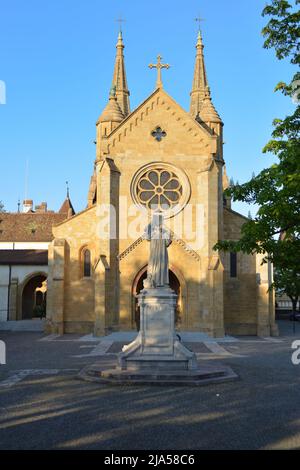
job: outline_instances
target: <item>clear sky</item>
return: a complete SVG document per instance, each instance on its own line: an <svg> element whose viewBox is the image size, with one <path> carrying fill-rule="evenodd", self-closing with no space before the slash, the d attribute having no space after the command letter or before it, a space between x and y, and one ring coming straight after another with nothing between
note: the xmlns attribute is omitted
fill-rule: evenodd
<svg viewBox="0 0 300 470"><path fill-rule="evenodd" d="M112 78L118 27L116 20L120 15L126 19L123 30L127 76L132 110L154 90L156 76L155 71L148 69L148 63L155 61L158 53L173 67L163 72L164 88L182 107L188 110L194 63L197 25L193 19L200 14L205 20L202 25L207 70L213 101L224 122L225 158L229 176L242 183L273 161L273 157L262 154L261 149L270 137L273 118L286 116L294 106L290 100L273 91L277 81L291 79L292 68L287 61L278 61L273 50L264 50L261 30L267 20L260 15L267 0L163 0L157 3L150 0L1 0L0 52L0 79L6 83L6 105L0 105L0 133L1 183L0 198L8 211L16 211L18 198L23 199L26 194L36 204L46 200L50 209L58 210L65 196L65 180L69 181L72 201L76 211L85 209L89 183L95 157L95 123L106 103ZM238 203L235 208L247 215L248 207ZM28 161L28 178L25 176Z"/></svg>

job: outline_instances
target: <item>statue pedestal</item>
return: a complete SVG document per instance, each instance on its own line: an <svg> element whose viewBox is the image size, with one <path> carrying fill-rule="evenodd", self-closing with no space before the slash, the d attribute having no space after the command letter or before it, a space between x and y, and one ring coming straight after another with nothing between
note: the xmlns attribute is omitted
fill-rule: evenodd
<svg viewBox="0 0 300 470"><path fill-rule="evenodd" d="M118 360L121 370L161 370L192 370L197 369L197 362L195 354L184 346L179 340L175 332L174 326L176 301L176 295L173 290L168 287L162 287L158 288L153 288L143 289L138 296L138 304L140 308L140 331L136 339L130 344L125 346L119 355Z"/></svg>
<svg viewBox="0 0 300 470"><path fill-rule="evenodd" d="M168 268L168 255L167 248L171 242L171 237L169 232L163 228L163 214L154 214L152 222L146 229L147 238L150 242L150 255L145 286L138 296L138 304L140 308L140 332L132 343L123 347L122 351L118 356L118 363L111 369L105 369L101 363L86 367L80 372L79 377L85 380L104 383L125 384L197 385L234 380L238 377L229 367L222 365L202 364L198 367L196 355L182 344L175 332L174 326L176 301L176 294L168 285L169 281ZM148 287L161 285L164 287Z"/></svg>
<svg viewBox="0 0 300 470"><path fill-rule="evenodd" d="M141 324L140 331L134 341L128 345L124 346L122 351L118 356L118 361L112 369L103 368L102 362L87 366L80 372L79 377L88 381L121 385L125 383L133 385L141 384L146 385L203 385L228 381L237 379L237 375L232 371L230 367L218 364L212 364L211 360L198 366L196 355L181 343L175 332L174 325L174 315L176 303L176 295L173 290L167 287L145 289L137 296L141 312Z"/></svg>

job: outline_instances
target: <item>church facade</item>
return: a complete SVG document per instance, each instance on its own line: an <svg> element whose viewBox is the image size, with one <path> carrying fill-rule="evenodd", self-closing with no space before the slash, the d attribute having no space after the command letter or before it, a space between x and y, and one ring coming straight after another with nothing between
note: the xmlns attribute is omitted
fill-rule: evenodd
<svg viewBox="0 0 300 470"><path fill-rule="evenodd" d="M146 277L149 243L142 234L155 209L163 213L165 225L172 233L172 244L168 247L170 287L177 293L176 325L179 330L201 331L220 338L223 334L260 335L275 335L274 299L269 287L272 281L272 267L267 264L261 265L261 256L218 252L213 247L221 239L237 240L246 218L231 209L231 200L223 195L228 183L223 155L223 123L212 102L205 68L202 37L199 31L196 47L196 57L189 113L183 110L177 102L164 91L161 78L161 69L166 66L159 61L151 67L157 67L156 90L139 106L131 112L125 69L123 37L119 33L112 86L107 105L96 123L96 159L89 189L87 209L53 226L53 240L49 248L49 265L47 307L47 331L54 333L93 333L100 336L116 330L134 330L139 328L139 312L135 296L143 289L143 281Z"/></svg>

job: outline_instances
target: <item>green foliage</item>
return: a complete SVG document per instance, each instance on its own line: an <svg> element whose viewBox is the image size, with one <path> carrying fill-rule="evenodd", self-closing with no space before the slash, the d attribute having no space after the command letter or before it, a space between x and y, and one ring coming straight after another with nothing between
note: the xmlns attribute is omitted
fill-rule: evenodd
<svg viewBox="0 0 300 470"><path fill-rule="evenodd" d="M280 267L275 270L274 275L274 280L273 287L275 288L279 295L285 294L291 299L293 303L294 309L299 298L300 290L300 276L299 272L295 269L291 269L284 267Z"/></svg>
<svg viewBox="0 0 300 470"><path fill-rule="evenodd" d="M286 0L272 0L271 4L266 6L263 11L263 16L271 16L271 18L266 26L263 28L262 33L265 38L264 48L274 48L278 59L280 60L289 57L291 63L300 66L300 9L296 6L300 4L300 0L294 0L290 2ZM295 101L300 102L300 74L298 70L293 77L290 84L279 82L275 88L275 91L280 91L285 95L294 97ZM289 121L293 121L293 116L291 116ZM299 123L299 113L297 118Z"/></svg>
<svg viewBox="0 0 300 470"><path fill-rule="evenodd" d="M300 11L296 9L298 4L300 3L300 0L295 0L291 3L286 0L273 0L271 4L268 5L264 8L262 16L272 16L267 25L263 28L262 33L266 39L264 45L265 48L274 48L278 59L280 60L288 56L292 56L291 62L295 64L299 64L299 57L300 17Z"/></svg>
<svg viewBox="0 0 300 470"><path fill-rule="evenodd" d="M257 176L253 175L250 181L240 185L236 184L228 188L225 193L235 201L240 201L258 205L259 209L254 219L250 220L243 225L240 241L220 241L214 249L234 251L242 251L249 254L256 252L264 254L264 262L270 260L275 263L276 273L273 286L290 296L300 296L300 287L299 283L300 271L300 126L300 100L296 100L296 108L293 114L282 119L278 118L273 121L274 128L272 138L264 148L263 153L270 152L277 156L277 162L270 167L263 170ZM266 39L264 44L265 48L274 48L278 59L289 57L292 64L300 65L300 11L295 9L300 0L295 0L293 5L285 0L272 0L271 4L264 8L263 15L272 17L262 32ZM295 98L295 86L297 85L296 96L300 98L300 86L296 83L300 78L300 73L296 72L289 85L281 82L277 85L275 91L280 90L284 95Z"/></svg>
<svg viewBox="0 0 300 470"><path fill-rule="evenodd" d="M3 212L5 212L4 205L1 200L0 203L0 213Z"/></svg>

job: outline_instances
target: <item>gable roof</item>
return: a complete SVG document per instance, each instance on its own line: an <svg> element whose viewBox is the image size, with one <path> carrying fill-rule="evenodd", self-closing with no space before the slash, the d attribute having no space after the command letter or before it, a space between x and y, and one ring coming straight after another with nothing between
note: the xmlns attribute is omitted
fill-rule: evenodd
<svg viewBox="0 0 300 470"><path fill-rule="evenodd" d="M232 209L225 206L224 205L224 210L228 212L233 215L237 216L245 220L246 221L250 220L250 219L242 214L239 213L233 210Z"/></svg>
<svg viewBox="0 0 300 470"><path fill-rule="evenodd" d="M96 205L94 204L92 205L87 207L81 211L74 214L72 217L66 218L65 214L62 215L64 216L62 220L59 220L53 224L54 227L69 223L78 217L79 217L86 213L87 212L92 210L95 209ZM52 239L54 238L52 235Z"/></svg>
<svg viewBox="0 0 300 470"><path fill-rule="evenodd" d="M126 137L127 132L131 132L133 128L137 123L139 119L142 120L144 115L150 113L153 109L155 104L165 106L168 111L179 120L181 120L183 126L187 126L187 132L193 132L196 137L202 136L203 134L211 139L211 140L216 141L217 137L208 127L197 121L186 111L169 95L162 88L158 88L133 111L108 135L102 137L102 139L104 150L103 154L108 154L111 146L115 146L116 143Z"/></svg>
<svg viewBox="0 0 300 470"><path fill-rule="evenodd" d="M122 127L127 122L139 112L143 107L157 95L161 95L171 101L172 105L176 108L178 112L183 113L190 123L195 125L198 129L200 128L206 135L212 136L208 129L201 124L201 123L197 121L185 110L162 88L158 88L151 94L126 117L126 119L121 122L119 126L114 129L107 137L108 139Z"/></svg>

